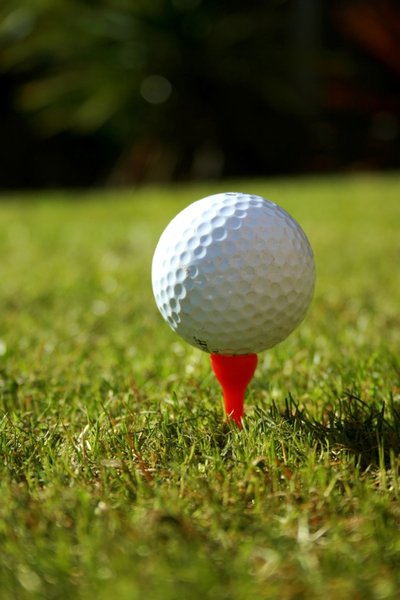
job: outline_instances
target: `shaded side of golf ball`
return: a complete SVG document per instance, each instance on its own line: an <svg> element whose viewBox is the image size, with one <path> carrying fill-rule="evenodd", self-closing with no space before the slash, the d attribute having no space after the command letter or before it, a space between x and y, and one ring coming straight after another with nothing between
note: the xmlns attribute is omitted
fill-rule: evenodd
<svg viewBox="0 0 400 600"><path fill-rule="evenodd" d="M307 238L300 226L287 212L272 202L258 196L232 192L212 195L189 205L172 220L162 234L155 251L152 266L152 284L156 303L163 317L173 330L189 343L207 352L227 354L241 354L256 353L271 347L286 338L303 319L313 295L315 276L313 253Z"/></svg>

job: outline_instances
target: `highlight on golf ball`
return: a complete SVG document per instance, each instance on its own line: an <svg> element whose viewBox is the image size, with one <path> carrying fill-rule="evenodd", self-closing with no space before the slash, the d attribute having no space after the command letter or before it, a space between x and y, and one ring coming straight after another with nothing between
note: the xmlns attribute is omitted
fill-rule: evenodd
<svg viewBox="0 0 400 600"><path fill-rule="evenodd" d="M152 284L156 303L161 314L172 329L190 344L212 354L237 355L256 353L269 348L285 339L303 320L313 295L315 276L313 252L304 231L290 215L276 204L259 196L233 192L208 196L189 205L174 218L162 233L154 254L152 266Z"/></svg>

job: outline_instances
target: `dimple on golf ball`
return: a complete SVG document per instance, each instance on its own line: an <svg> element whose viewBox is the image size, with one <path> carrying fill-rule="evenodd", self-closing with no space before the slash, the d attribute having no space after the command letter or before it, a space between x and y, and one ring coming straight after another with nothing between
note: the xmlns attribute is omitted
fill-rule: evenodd
<svg viewBox="0 0 400 600"><path fill-rule="evenodd" d="M162 233L154 254L152 266L152 284L156 303L163 317L173 330L189 343L207 352L232 355L257 353L273 346L286 338L303 319L313 295L315 276L313 253L307 237L297 222L284 210L274 203L259 196L232 192L212 195L190 204L173 219Z"/></svg>

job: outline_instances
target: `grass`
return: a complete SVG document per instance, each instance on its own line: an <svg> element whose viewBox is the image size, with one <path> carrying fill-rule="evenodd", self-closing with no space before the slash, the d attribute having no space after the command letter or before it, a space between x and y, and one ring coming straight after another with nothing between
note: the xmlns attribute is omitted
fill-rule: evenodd
<svg viewBox="0 0 400 600"><path fill-rule="evenodd" d="M396 599L400 583L400 378L399 339L400 182L397 176L358 176L224 183L218 185L83 193L51 193L4 196L0 205L0 451L0 600L22 599L174 600L178 598L228 600ZM186 204L215 191L239 188L263 195L280 203L300 221L314 246L318 279L315 298L305 322L283 343L262 355L247 396L245 428L240 432L224 423L220 390L210 370L208 357L180 341L160 319L152 299L149 272L154 245L169 219Z"/></svg>

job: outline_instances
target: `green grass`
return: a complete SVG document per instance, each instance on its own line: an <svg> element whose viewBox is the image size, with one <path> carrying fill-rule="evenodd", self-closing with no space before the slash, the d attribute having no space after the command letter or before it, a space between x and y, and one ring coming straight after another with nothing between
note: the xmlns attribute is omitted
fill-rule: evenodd
<svg viewBox="0 0 400 600"><path fill-rule="evenodd" d="M376 599L397 598L400 581L400 314L400 180L394 175L238 182L204 186L81 193L51 193L4 196L0 206L0 469L0 600L39 599L159 600ZM240 188L276 200L299 220L314 246L317 269L317 289L307 320L285 342L262 355L247 397L245 428L240 432L224 423L220 390L210 370L208 357L179 340L162 321L153 302L149 276L151 257L159 235L172 216L188 203L215 191Z"/></svg>

